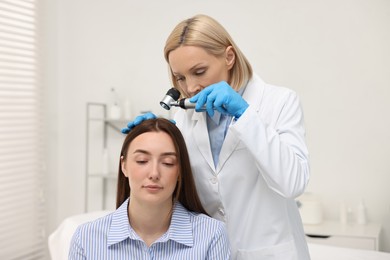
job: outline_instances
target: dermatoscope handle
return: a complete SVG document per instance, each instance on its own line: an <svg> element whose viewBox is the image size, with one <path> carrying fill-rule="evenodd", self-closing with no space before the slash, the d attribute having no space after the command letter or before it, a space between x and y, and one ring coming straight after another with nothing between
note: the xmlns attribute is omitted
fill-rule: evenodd
<svg viewBox="0 0 390 260"><path fill-rule="evenodd" d="M196 105L196 103L191 103L188 98L185 98L178 100L176 104L174 104L172 105L176 105L184 109L195 109ZM206 107L205 105L198 111L206 111Z"/></svg>
<svg viewBox="0 0 390 260"><path fill-rule="evenodd" d="M180 99L179 101L179 105L181 108L188 109L194 109L196 105L196 103L192 103L188 100L190 99L185 98L184 99Z"/></svg>

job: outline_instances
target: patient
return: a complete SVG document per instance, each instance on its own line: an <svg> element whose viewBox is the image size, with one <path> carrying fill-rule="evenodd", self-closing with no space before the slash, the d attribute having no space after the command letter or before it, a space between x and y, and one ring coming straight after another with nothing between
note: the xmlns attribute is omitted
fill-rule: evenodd
<svg viewBox="0 0 390 260"><path fill-rule="evenodd" d="M102 218L79 226L73 236L68 259L199 259L230 259L230 250L227 232L223 223L208 216L200 202L195 186L190 165L189 157L183 136L176 126L167 119L159 118L146 120L129 132L124 141L121 152L118 176L116 211Z"/></svg>

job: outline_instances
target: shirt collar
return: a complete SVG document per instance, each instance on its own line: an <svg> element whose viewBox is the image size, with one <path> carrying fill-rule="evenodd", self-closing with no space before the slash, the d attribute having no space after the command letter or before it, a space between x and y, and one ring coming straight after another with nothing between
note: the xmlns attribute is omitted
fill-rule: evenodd
<svg viewBox="0 0 390 260"><path fill-rule="evenodd" d="M214 113L213 117L210 117L207 113L207 119L213 121L215 125L219 125L221 117L221 113L215 110Z"/></svg>
<svg viewBox="0 0 390 260"><path fill-rule="evenodd" d="M165 242L168 240L172 240L176 242L187 246L192 247L194 243L193 238L193 232L191 220L190 215L191 213L186 209L179 202L175 203L171 220L170 226L167 232L158 240L155 242Z"/></svg>
<svg viewBox="0 0 390 260"><path fill-rule="evenodd" d="M174 206L170 226L167 232L154 243L165 242L169 240L177 241L176 242L187 246L192 247L194 243L193 240L193 234L192 225L189 213L178 201ZM131 227L129 223L128 216L128 211L129 197L113 214L112 220L109 231L107 237L107 247L119 243L127 239L136 240L142 240Z"/></svg>
<svg viewBox="0 0 390 260"><path fill-rule="evenodd" d="M108 247L112 245L123 241L127 239L127 238L140 240L138 236L131 227L129 223L128 214L128 210L129 198L124 202L123 202L119 208L113 213L112 220L109 231L107 235L107 245Z"/></svg>
<svg viewBox="0 0 390 260"><path fill-rule="evenodd" d="M244 94L246 88L248 84L248 82L244 85L246 86L244 86L237 91L241 96L243 96L243 92Z"/></svg>

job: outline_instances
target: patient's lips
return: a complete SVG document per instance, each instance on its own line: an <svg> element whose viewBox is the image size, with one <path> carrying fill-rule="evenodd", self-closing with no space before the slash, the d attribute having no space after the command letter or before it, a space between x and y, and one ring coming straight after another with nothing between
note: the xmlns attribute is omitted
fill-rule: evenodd
<svg viewBox="0 0 390 260"><path fill-rule="evenodd" d="M158 191L163 189L163 187L158 185L152 184L148 185L145 185L142 187L151 192L158 192Z"/></svg>

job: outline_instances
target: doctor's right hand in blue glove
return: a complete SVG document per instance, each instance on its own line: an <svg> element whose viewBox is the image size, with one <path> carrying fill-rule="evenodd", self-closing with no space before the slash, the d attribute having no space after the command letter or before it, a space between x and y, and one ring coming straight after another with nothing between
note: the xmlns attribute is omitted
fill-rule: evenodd
<svg viewBox="0 0 390 260"><path fill-rule="evenodd" d="M128 134L134 127L138 125L142 122L149 119L155 119L156 117L157 116L150 112L149 112L142 115L137 116L135 119L127 124L127 127L124 128L120 131L124 134Z"/></svg>
<svg viewBox="0 0 390 260"><path fill-rule="evenodd" d="M192 103L196 103L195 109L198 113L201 109L206 103L206 110L211 118L214 114L214 109L218 111L222 114L227 114L232 116L237 119L245 112L249 105L227 82L221 80L221 82L213 84L205 88L189 100Z"/></svg>

